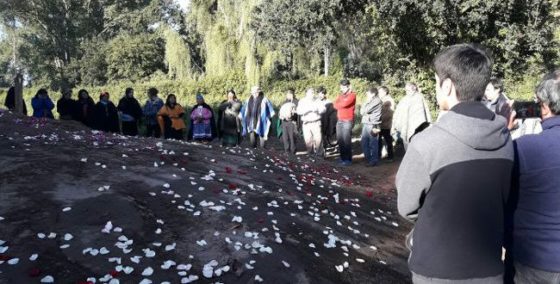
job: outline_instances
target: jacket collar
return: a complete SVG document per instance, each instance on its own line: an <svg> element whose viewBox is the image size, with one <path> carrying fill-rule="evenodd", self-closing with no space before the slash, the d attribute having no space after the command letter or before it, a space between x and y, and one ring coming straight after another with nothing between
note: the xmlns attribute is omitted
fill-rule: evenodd
<svg viewBox="0 0 560 284"><path fill-rule="evenodd" d="M556 127L560 127L560 116L554 116L543 121L542 125L543 129L544 130L551 129Z"/></svg>

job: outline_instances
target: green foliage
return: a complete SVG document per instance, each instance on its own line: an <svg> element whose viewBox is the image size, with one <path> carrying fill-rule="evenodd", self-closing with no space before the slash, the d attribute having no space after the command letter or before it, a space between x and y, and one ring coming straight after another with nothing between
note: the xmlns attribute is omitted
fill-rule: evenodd
<svg viewBox="0 0 560 284"><path fill-rule="evenodd" d="M164 61L164 43L162 39L156 36L149 34L143 34L132 36L118 36L109 43L107 59L108 63L108 78L112 81L124 80L137 81L150 76L159 70L165 70Z"/></svg>
<svg viewBox="0 0 560 284"><path fill-rule="evenodd" d="M164 33L165 41L165 60L168 70L168 76L173 79L179 80L183 80L187 79L192 78L191 59L191 53L187 44L179 34L171 28L167 28Z"/></svg>

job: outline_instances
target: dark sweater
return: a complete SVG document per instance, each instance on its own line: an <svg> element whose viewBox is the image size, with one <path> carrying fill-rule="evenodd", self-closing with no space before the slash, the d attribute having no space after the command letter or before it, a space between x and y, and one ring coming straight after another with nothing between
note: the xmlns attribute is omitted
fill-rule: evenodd
<svg viewBox="0 0 560 284"><path fill-rule="evenodd" d="M501 278L503 273L503 265L501 258L504 230L504 216L505 202L509 193L514 152L511 139L503 118L492 113L481 102L459 104L432 126L419 134L412 141L399 169L396 180L399 212L403 217L415 222L411 243L410 269L415 273L427 277L440 279L465 280L476 278Z"/></svg>
<svg viewBox="0 0 560 284"><path fill-rule="evenodd" d="M516 157L516 170L519 181L515 183L518 190L518 201L514 216L513 239L514 255L515 261L537 269L553 272L560 272L560 132L560 117L555 117L543 121L543 130L542 134L524 136L515 141Z"/></svg>

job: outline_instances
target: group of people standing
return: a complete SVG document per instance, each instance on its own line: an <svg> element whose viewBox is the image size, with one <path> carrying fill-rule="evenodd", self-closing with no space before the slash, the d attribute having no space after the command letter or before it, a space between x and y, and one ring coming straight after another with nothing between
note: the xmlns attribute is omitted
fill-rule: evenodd
<svg viewBox="0 0 560 284"><path fill-rule="evenodd" d="M145 136L150 137L183 140L185 132L189 141L209 142L219 138L224 146L237 146L245 136L251 147L264 147L270 135L276 113L274 106L259 87L254 86L249 97L245 102L239 100L234 90L228 90L226 99L219 104L217 113L206 103L202 94L196 95L196 103L186 117L185 109L177 101L177 97L173 94L168 95L165 102L158 97L159 90L153 88L147 89L148 98L143 107L135 97L134 88L126 88L124 95L115 106L108 92L101 92L97 105L84 88L78 92L78 100L72 99L72 90L63 90L61 98L57 101L56 106L60 119L79 121L96 130L134 136L139 135L140 121L145 127ZM328 99L326 89L322 87L307 89L304 97L298 100L293 89L287 90L285 102L279 106L277 130L277 135L281 136L285 152L293 154L297 152L297 139L302 135L309 155L322 158L326 156L326 150L338 145L341 165L346 166L352 164L352 131L355 125L356 101L357 96L351 87L350 81L345 79L340 82L341 92L334 102ZM407 105L407 110L401 110L404 123L393 125L393 113L399 114L400 106L395 112L395 103L386 87L376 88L372 87L367 90L367 99L362 104L360 111L362 127L361 144L367 163L373 167L380 161L382 145L386 145L388 159L392 161L395 128L397 133L405 133L406 141L410 138L409 130L417 126L411 126L410 121L414 99L406 97L400 105ZM46 89L40 89L32 100L33 116L40 118L54 118L53 111L55 106ZM6 106L10 109L14 109L14 92L11 88L6 99ZM429 112L426 107L422 117L429 122ZM417 92L411 91L410 97L416 96ZM406 89L416 90L414 84Z"/></svg>
<svg viewBox="0 0 560 284"><path fill-rule="evenodd" d="M560 142L560 71L555 71L544 77L535 92L535 103L542 110L537 120L542 129L513 140L519 122L511 103L503 93L503 86L500 81L491 79L493 61L484 47L472 44L460 44L443 49L434 60L436 96L441 114L436 123L423 125L412 118L411 128L402 128L401 136L406 138L407 150L396 176L399 214L414 223L414 228L407 237L406 244L410 250L409 265L414 283L560 283ZM408 108L418 117L422 116L421 106Z"/></svg>

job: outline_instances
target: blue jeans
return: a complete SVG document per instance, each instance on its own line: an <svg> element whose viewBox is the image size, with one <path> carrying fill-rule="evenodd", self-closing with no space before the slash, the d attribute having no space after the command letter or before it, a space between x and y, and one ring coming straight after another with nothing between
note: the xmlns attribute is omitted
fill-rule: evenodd
<svg viewBox="0 0 560 284"><path fill-rule="evenodd" d="M336 132L337 138L340 154L341 160L344 162L352 162L352 133L353 121L338 121L336 127Z"/></svg>
<svg viewBox="0 0 560 284"><path fill-rule="evenodd" d="M362 130L361 141L362 148L366 161L371 165L376 165L379 160L378 155L378 151L379 147L378 140L379 136L372 133L373 125L369 124L363 124Z"/></svg>

